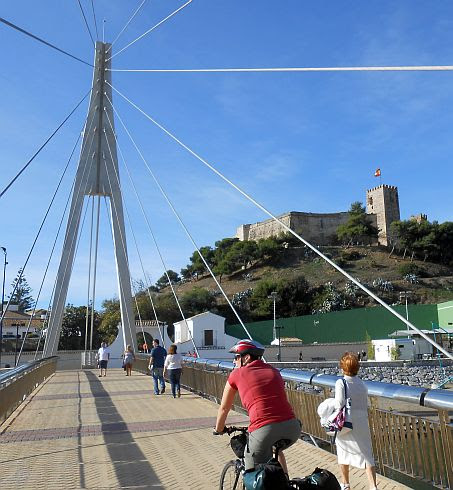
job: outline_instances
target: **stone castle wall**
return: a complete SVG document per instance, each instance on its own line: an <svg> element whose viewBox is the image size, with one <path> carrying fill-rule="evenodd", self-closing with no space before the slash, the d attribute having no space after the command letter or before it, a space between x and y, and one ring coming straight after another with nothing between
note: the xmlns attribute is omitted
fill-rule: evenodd
<svg viewBox="0 0 453 490"><path fill-rule="evenodd" d="M277 216L284 224L302 236L306 240L315 245L328 245L335 242L337 228L348 220L349 212L327 213L310 213L293 211ZM400 219L398 193L396 186L381 185L367 191L366 210L371 224L379 229L378 244L387 245L391 239L390 232L390 223ZM285 228L279 223L272 219L252 224L244 224L237 228L236 237L243 241L260 239L278 235L286 232Z"/></svg>

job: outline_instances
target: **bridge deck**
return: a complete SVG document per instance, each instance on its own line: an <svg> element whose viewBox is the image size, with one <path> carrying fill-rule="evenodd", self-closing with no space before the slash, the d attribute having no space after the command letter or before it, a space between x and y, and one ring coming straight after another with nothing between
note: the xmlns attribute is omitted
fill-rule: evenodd
<svg viewBox="0 0 453 490"><path fill-rule="evenodd" d="M95 371L59 371L43 385L20 407L0 429L0 489L118 488L215 489L224 463L233 457L226 437L213 437L212 432L217 408L215 404L184 391L180 399L173 399L170 395L152 396L152 379L137 373L127 378L122 370L110 370L107 377L99 378ZM300 442L287 451L291 476L302 476L308 474L317 466L325 467L338 474L335 457L304 442ZM353 469L352 476L353 489L368 489L364 473ZM401 489L408 488L380 476L379 489ZM247 420L242 414L232 414L228 421L238 424Z"/></svg>

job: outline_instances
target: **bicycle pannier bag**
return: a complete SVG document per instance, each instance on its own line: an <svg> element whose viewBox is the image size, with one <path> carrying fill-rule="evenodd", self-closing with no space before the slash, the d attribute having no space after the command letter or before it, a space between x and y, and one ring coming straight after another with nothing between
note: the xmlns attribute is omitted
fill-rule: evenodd
<svg viewBox="0 0 453 490"><path fill-rule="evenodd" d="M238 458L244 458L245 448L247 444L247 435L244 433L242 433L232 437L230 441L230 444L233 451Z"/></svg>
<svg viewBox="0 0 453 490"><path fill-rule="evenodd" d="M254 470L248 470L244 473L243 478L244 485L246 490L285 490L289 489L289 485L288 480L280 464L276 459L273 458L266 463L257 465Z"/></svg>
<svg viewBox="0 0 453 490"><path fill-rule="evenodd" d="M310 475L302 479L296 479L297 481L296 485L298 490L311 490L315 489L330 490L340 490L341 488L339 483L335 476L328 470L319 468L315 468L314 472Z"/></svg>

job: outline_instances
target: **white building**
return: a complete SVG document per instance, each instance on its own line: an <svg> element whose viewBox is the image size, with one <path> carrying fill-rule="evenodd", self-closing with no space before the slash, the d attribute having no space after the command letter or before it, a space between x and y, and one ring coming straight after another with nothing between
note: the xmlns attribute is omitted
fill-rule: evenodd
<svg viewBox="0 0 453 490"><path fill-rule="evenodd" d="M204 358L225 359L231 359L232 357L228 351L238 340L237 338L230 336L225 333L225 318L210 312L204 312L187 319L174 323L175 334L174 332L175 344L178 344L178 352L184 355L190 352L194 352L194 342L200 357Z"/></svg>
<svg viewBox="0 0 453 490"><path fill-rule="evenodd" d="M391 361L396 359L401 360L414 360L423 358L423 356L431 356L433 351L431 344L422 338L418 339L409 338L401 338L397 339L388 339L372 340L375 354L375 360L381 362ZM397 357L392 359L392 358L397 353Z"/></svg>

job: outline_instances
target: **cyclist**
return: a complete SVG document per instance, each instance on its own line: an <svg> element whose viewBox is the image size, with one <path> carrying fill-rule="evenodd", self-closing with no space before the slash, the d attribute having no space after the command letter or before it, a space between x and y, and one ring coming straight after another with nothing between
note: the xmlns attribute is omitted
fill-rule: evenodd
<svg viewBox="0 0 453 490"><path fill-rule="evenodd" d="M245 452L245 469L253 469L255 465L269 461L272 457L272 447L277 441L284 439L288 441L287 448L299 439L301 432L301 425L299 420L295 418L292 408L288 401L284 387L284 382L278 370L261 360L265 349L260 343L249 339L245 339L237 342L229 351L235 354L234 362L236 368L231 373L226 383L218 412L215 430L219 433L224 432L226 418L232 406L237 390L241 400L248 413L250 421L248 429L248 446ZM278 458L284 472L288 475L285 455L280 450Z"/></svg>

